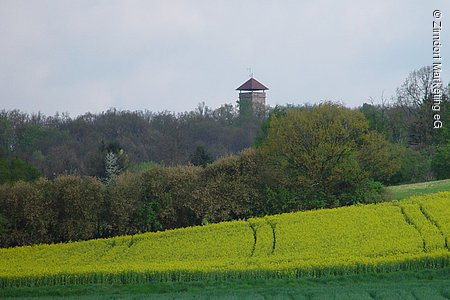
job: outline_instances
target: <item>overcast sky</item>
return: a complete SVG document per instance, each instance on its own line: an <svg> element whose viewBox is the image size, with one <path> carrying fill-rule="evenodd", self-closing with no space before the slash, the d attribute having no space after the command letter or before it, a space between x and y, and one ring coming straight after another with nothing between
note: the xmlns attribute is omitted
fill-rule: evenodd
<svg viewBox="0 0 450 300"><path fill-rule="evenodd" d="M333 100L342 102L349 106L358 106L372 97L378 100L383 93L387 98L394 93L411 71L432 64L432 33L433 9L442 10L443 30L442 34L443 80L448 83L450 76L450 1L398 0L363 1L359 0L277 0L208 0L80 1L0 0L0 109L19 109L28 113L40 111L47 115L53 115L57 112L68 112L72 117L89 112L97 113L112 107L120 109L182 112L193 109L202 101L214 109L225 103L235 104L238 96L235 89L249 78L248 68L251 67L254 77L268 87L267 103L271 105L291 103L296 104Z"/></svg>

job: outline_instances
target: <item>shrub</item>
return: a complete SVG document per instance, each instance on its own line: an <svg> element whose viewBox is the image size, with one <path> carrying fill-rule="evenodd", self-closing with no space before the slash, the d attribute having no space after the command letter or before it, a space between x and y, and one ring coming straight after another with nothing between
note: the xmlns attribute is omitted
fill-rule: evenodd
<svg viewBox="0 0 450 300"><path fill-rule="evenodd" d="M103 185L96 179L92 177L66 176L60 176L51 182L51 187L50 196L53 201L52 208L56 215L55 223L53 227L54 236L57 242L64 241L86 239L93 238L100 235L100 213L104 204Z"/></svg>
<svg viewBox="0 0 450 300"><path fill-rule="evenodd" d="M54 211L51 206L51 199L47 197L46 193L49 182L43 178L34 183L29 183L20 181L12 185L4 185L0 186L0 207L2 222L2 228L0 234L0 244L3 246L11 246L32 244L37 243L50 242L53 240L51 230L52 225L55 221L55 216Z"/></svg>
<svg viewBox="0 0 450 300"><path fill-rule="evenodd" d="M144 192L141 210L141 214L146 215L148 221L158 221L154 224L161 228L149 228L149 230L182 227L191 225L200 224L201 220L197 216L193 210L194 192L198 184L198 176L202 167L190 166L164 167L160 166L142 173L142 177L144 188ZM157 211L156 217L154 217L152 211Z"/></svg>
<svg viewBox="0 0 450 300"><path fill-rule="evenodd" d="M109 185L106 190L105 205L103 212L102 235L106 236L128 234L133 234L141 231L143 226L139 221L137 216L142 200L144 191L142 179L140 175L127 172L124 172L116 178L113 184Z"/></svg>
<svg viewBox="0 0 450 300"><path fill-rule="evenodd" d="M195 191L195 198L193 210L200 219L206 218L208 220L214 222L239 218L244 218L253 215L258 212L259 201L261 197L260 192L260 184L257 157L257 153L251 149L247 149L240 153L240 155L235 155L221 158L206 166L201 173L199 180L199 187Z"/></svg>

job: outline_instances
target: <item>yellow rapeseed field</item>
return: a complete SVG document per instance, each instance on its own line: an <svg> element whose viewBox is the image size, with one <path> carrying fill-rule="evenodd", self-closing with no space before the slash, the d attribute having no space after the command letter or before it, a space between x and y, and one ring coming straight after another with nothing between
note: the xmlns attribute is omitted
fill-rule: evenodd
<svg viewBox="0 0 450 300"><path fill-rule="evenodd" d="M216 224L128 236L62 244L27 246L0 250L0 286L6 286L101 283L141 283L153 281L166 281L217 280L232 278L268 278L352 274L445 267L450 265L448 242L450 235L450 191L400 201L284 214Z"/></svg>

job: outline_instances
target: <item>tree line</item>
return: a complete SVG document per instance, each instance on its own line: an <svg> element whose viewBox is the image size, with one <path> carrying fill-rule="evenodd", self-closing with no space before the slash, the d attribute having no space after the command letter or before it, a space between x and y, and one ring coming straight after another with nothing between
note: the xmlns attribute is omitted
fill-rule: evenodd
<svg viewBox="0 0 450 300"><path fill-rule="evenodd" d="M167 165L186 164L198 158L199 153L210 160L227 154L236 153L252 144L253 137L261 123L262 119L240 116L235 106L227 104L213 110L201 102L194 111L177 114L166 111L155 113L148 111L119 111L112 109L100 114L85 114L72 119L65 114L48 117L38 113L30 115L16 110L0 112L0 160L5 162L18 159L32 165L45 177L54 178L60 175L70 175L93 176L101 178L105 176L105 156L110 152L121 156L120 163L122 169L139 168L139 164L152 162ZM15 178L10 179L6 174L0 177L0 183L13 182ZM22 179L34 179L31 175Z"/></svg>
<svg viewBox="0 0 450 300"><path fill-rule="evenodd" d="M14 160L23 169L32 169L26 153L47 163L38 166L45 176L28 175L31 179L14 183L20 176L0 187L0 247L39 243L61 242L168 229L285 212L382 201L386 199L384 185L450 177L450 160L448 94L446 89L441 114L445 129L432 131L432 117L427 109L431 95L427 92L420 96L421 102L406 101L411 91L427 90L413 86L410 82L420 83L421 74L430 70L424 68L411 74L390 103L369 104L353 109L331 102L312 105L278 107L271 109L265 119L243 116L231 105L214 111L201 104L194 112L184 114L124 112L111 111L98 115L85 115L73 120L64 116L48 118L26 115L15 112L4 112L2 137L8 137L7 143L2 139L2 158L9 163ZM61 167L52 169L45 165L60 164L59 159L63 160ZM51 144L50 141L72 141L68 144ZM54 149L63 146L60 157ZM150 144L160 138L162 145Z"/></svg>
<svg viewBox="0 0 450 300"><path fill-rule="evenodd" d="M258 144L237 154L222 157L208 164L196 166L192 164L175 166L155 165L143 171L115 173L103 182L96 177L72 175L59 176L51 180L43 178L30 182L0 185L0 245L11 246L36 243L61 242L161 230L284 212L382 201L384 197L383 185L376 179L389 177L398 170L398 164L392 164L390 145L381 134L369 130L368 122L359 110L350 109L334 103L325 103L306 107L280 109L269 118L266 132Z"/></svg>
<svg viewBox="0 0 450 300"><path fill-rule="evenodd" d="M394 145L394 151L401 166L400 171L384 183L391 184L408 183L450 178L450 113L449 96L450 84L442 86L442 102L438 111L433 111L433 71L430 65L410 73L401 86L397 89L396 94L389 99L382 97L379 104L369 103L364 103L360 109L365 115L371 130L381 133L386 139ZM433 122L437 113L443 124L443 128L434 128Z"/></svg>

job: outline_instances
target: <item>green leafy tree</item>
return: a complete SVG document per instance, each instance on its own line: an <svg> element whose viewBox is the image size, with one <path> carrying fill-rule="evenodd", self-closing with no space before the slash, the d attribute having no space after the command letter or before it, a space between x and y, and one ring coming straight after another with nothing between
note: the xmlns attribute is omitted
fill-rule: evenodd
<svg viewBox="0 0 450 300"><path fill-rule="evenodd" d="M271 121L275 118L285 117L286 113L286 108L284 107L276 106L274 109L269 112L269 117L265 120L263 122L259 130L256 135L254 140L253 145L257 147L261 146L267 137Z"/></svg>
<svg viewBox="0 0 450 300"><path fill-rule="evenodd" d="M392 147L392 152L396 159L396 163L398 162L400 166L398 170L385 182L386 184L393 185L405 183L410 183L421 182L426 181L431 179L431 154L424 150L414 150L404 145L400 144L394 144Z"/></svg>
<svg viewBox="0 0 450 300"><path fill-rule="evenodd" d="M239 113L239 121L242 123L246 123L251 121L254 117L252 105L252 103L250 99L242 99L237 101Z"/></svg>
<svg viewBox="0 0 450 300"><path fill-rule="evenodd" d="M213 161L213 159L212 157L203 146L198 146L195 151L195 152L192 156L190 161L193 165L197 166L201 166L205 167L205 166Z"/></svg>
<svg viewBox="0 0 450 300"><path fill-rule="evenodd" d="M440 146L437 150L435 155L432 161L432 170L434 173L437 179L446 179L450 178L450 142L446 145Z"/></svg>
<svg viewBox="0 0 450 300"><path fill-rule="evenodd" d="M268 183L275 182L279 186L283 186L296 193L299 201L296 209L304 209L327 206L331 207L343 204L349 204L346 199L351 193L355 193L368 179L367 173L358 159L358 153L366 143L366 138L369 133L367 121L361 112L346 108L338 104L328 102L322 104L301 108L288 108L285 116L273 118L270 123L267 137L260 149L268 169L267 173L270 179ZM357 201L364 201L363 197Z"/></svg>
<svg viewBox="0 0 450 300"><path fill-rule="evenodd" d="M100 223L99 216L104 204L104 186L93 177L65 176L60 176L52 181L49 196L52 200L52 209L56 214L51 230L52 234L57 242L63 242L72 240L89 239L97 237Z"/></svg>
<svg viewBox="0 0 450 300"><path fill-rule="evenodd" d="M41 177L41 173L36 167L31 164L17 158L12 159L0 159L0 184L8 183L12 183L16 182L20 180L25 181L32 181L37 179Z"/></svg>
<svg viewBox="0 0 450 300"><path fill-rule="evenodd" d="M379 182L388 183L393 175L400 170L401 165L400 158L396 156L395 146L387 141L380 133L373 131L363 136L363 144L358 151L358 159L363 170L364 170L368 173L369 177Z"/></svg>
<svg viewBox="0 0 450 300"><path fill-rule="evenodd" d="M106 187L107 196L105 200L106 204L103 211L103 216L102 220L103 235L107 236L114 235L134 234L140 231L145 231L152 226L147 226L149 223L144 212L145 208L144 199L146 197L146 193L144 192L142 176L136 173L124 172L117 177L113 184Z"/></svg>
<svg viewBox="0 0 450 300"><path fill-rule="evenodd" d="M259 213L261 209L259 190L261 185L257 154L253 149L245 149L238 155L227 156L219 159L201 169L197 183L192 193L194 197L188 204L199 220L207 220L213 222L217 222L247 217Z"/></svg>

